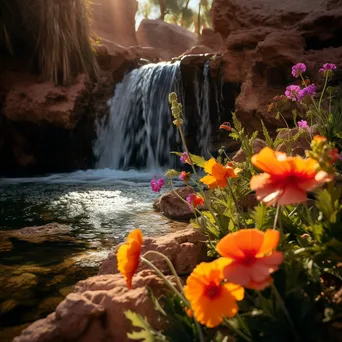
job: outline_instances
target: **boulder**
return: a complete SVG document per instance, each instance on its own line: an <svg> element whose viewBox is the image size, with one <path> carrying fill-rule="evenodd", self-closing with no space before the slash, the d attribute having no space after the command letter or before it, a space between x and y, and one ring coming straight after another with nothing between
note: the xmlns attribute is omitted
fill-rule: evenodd
<svg viewBox="0 0 342 342"><path fill-rule="evenodd" d="M206 240L205 236L198 230L189 225L187 229L173 233L168 234L164 236L153 238L144 238L142 249L142 254L148 251L156 251L166 255L172 262L178 274L185 274L190 272L198 263L207 259L206 252L207 251L205 242ZM106 260L104 260L100 268L99 273L100 275L107 274L113 274L118 273L116 254L116 250L115 252L110 253ZM170 272L169 268L165 262L158 257L152 255L147 258L153 260L163 272ZM147 269L145 265L140 265L139 270Z"/></svg>
<svg viewBox="0 0 342 342"><path fill-rule="evenodd" d="M165 329L166 324L158 315L154 308L147 288L151 289L154 295L158 297L165 292L165 285L162 280L151 271L140 267L133 277L132 289L128 290L124 279L121 274L117 274L115 253L111 253L104 262L100 270L100 274L77 283L72 292L57 306L56 311L45 318L34 323L22 332L20 336L14 338L13 342L51 342L70 341L86 342L129 341L126 333L133 330L130 322L124 315L125 311L131 310L146 317L153 328L157 330ZM170 234L155 239L145 238L142 250L142 254L149 250L153 250L164 253L169 257L179 275L188 275L199 262L207 260L205 238L199 231L189 228L184 231ZM166 264L160 259L147 254L146 258L151 259L166 275L170 272ZM167 275L169 281L174 281L172 276Z"/></svg>
<svg viewBox="0 0 342 342"><path fill-rule="evenodd" d="M155 20L143 19L140 24L137 31L137 39L138 45L145 47L151 47L156 49L163 60L171 60L172 58L180 55L195 45L197 41L195 34L175 24L170 24L158 19Z"/></svg>
<svg viewBox="0 0 342 342"><path fill-rule="evenodd" d="M259 153L265 146L266 148L266 143L264 140L257 138L253 141L252 149L254 154ZM240 148L235 154L232 158L233 163L234 162L241 163L245 161L246 160L246 156L243 150Z"/></svg>
<svg viewBox="0 0 342 342"><path fill-rule="evenodd" d="M55 86L52 82L40 82L38 77L29 75L18 77L7 94L6 98L3 105L3 115L12 122L30 122L38 125L51 124L57 127L70 130L74 128L81 118L85 110L85 104L83 100L89 92L89 84L85 74L77 76L75 84L68 87Z"/></svg>
<svg viewBox="0 0 342 342"><path fill-rule="evenodd" d="M178 220L188 220L194 217L194 214L192 209L186 201L188 195L195 192L191 186L185 186L180 188L168 191L162 195L155 201L154 206L155 210L160 212L167 217L171 219Z"/></svg>

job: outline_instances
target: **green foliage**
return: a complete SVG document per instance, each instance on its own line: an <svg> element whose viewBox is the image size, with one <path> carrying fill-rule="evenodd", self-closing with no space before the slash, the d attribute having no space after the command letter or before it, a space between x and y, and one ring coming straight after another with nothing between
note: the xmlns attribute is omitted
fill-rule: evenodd
<svg viewBox="0 0 342 342"><path fill-rule="evenodd" d="M263 134L265 138L266 145L271 148L275 148L274 146L274 142L272 138L271 138L267 129L262 119L261 121L263 132Z"/></svg>
<svg viewBox="0 0 342 342"><path fill-rule="evenodd" d="M204 165L206 161L203 157L193 154L189 153L189 155L191 159L193 164L202 168L204 168ZM172 152L170 153L175 154L179 156L180 156L183 154L180 152Z"/></svg>
<svg viewBox="0 0 342 342"><path fill-rule="evenodd" d="M159 342L166 341L171 342L171 340L168 340L164 335L159 332L155 331L150 325L145 318L138 314L129 310L125 312L126 318L130 320L133 327L141 329L138 331L134 331L127 334L129 339L134 340L145 342Z"/></svg>

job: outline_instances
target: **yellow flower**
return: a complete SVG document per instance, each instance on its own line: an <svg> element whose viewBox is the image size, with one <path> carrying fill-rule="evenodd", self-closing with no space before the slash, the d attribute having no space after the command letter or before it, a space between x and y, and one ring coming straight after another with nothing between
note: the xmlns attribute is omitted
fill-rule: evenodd
<svg viewBox="0 0 342 342"><path fill-rule="evenodd" d="M210 190L211 189L219 187L226 187L227 185L227 179L229 178L233 178L237 177L236 172L235 174L234 168L229 165L224 166L216 161L213 157L210 160L205 163L204 169L205 171L208 175L207 175L200 179L201 182L209 186Z"/></svg>
<svg viewBox="0 0 342 342"><path fill-rule="evenodd" d="M184 289L185 297L189 300L193 314L196 320L210 328L217 326L222 323L224 317L233 317L238 311L238 306L236 302L243 299L244 295L244 290L242 286L229 283L223 283L223 268L228 264L224 257L209 263L201 263L196 267L188 278Z"/></svg>
<svg viewBox="0 0 342 342"><path fill-rule="evenodd" d="M142 232L138 229L134 229L127 237L126 242L119 247L117 254L118 269L125 279L129 289L131 288L132 278L138 267L143 239Z"/></svg>

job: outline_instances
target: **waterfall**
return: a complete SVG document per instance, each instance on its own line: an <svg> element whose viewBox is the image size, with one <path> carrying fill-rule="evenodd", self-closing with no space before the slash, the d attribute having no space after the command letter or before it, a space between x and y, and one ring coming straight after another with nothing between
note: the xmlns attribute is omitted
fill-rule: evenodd
<svg viewBox="0 0 342 342"><path fill-rule="evenodd" d="M168 102L168 94L174 90L183 104L184 133L193 139L191 152L208 156L208 149L210 141L211 131L209 100L210 95L209 74L209 64L206 63L201 74L195 73L189 87L183 91L181 71L179 62L172 63L163 62L143 66L128 73L120 83L116 85L114 96L108 102L110 109L109 117L97 123L97 140L94 146L94 153L97 158L97 168L126 169L161 169L169 167L175 167L179 158L169 152L182 150L180 139L176 127L172 124L173 118L171 114Z"/></svg>
<svg viewBox="0 0 342 342"><path fill-rule="evenodd" d="M202 75L203 81L196 73L195 80L195 84L194 86L196 102L198 121L197 140L199 149L204 157L208 157L208 150L210 146L211 131L210 108L209 104L210 96L209 71L209 62L206 62L204 66Z"/></svg>

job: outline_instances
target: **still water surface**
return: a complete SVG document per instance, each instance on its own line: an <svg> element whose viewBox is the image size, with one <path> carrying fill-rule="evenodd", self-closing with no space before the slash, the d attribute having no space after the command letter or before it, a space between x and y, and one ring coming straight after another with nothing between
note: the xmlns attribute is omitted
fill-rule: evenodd
<svg viewBox="0 0 342 342"><path fill-rule="evenodd" d="M148 172L104 170L79 171L67 174L57 174L36 178L0 179L0 234L0 270L0 283L2 290L0 297L0 341L10 341L16 332L16 327L42 317L52 310L77 281L87 276L96 274L99 264L115 246L124 239L128 231L136 227L140 227L146 236L161 235L172 230L169 221L153 211L152 204L157 195L150 190L149 183L154 174ZM47 241L40 242L23 240L5 236L8 232L25 227L46 224L52 222L66 224L70 229L64 237L57 235Z"/></svg>

